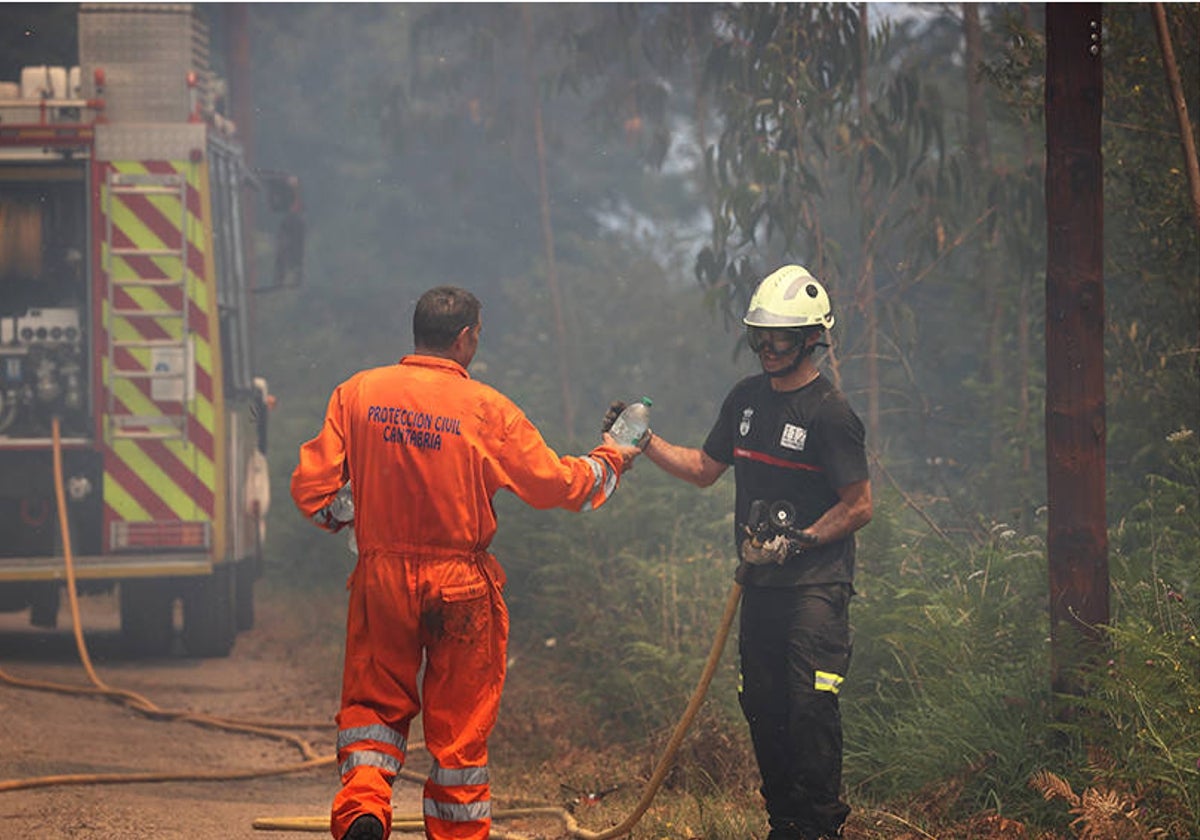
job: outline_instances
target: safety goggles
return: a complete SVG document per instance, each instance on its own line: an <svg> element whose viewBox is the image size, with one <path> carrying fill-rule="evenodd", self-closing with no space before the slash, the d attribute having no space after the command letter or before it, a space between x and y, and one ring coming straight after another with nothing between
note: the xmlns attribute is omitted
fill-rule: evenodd
<svg viewBox="0 0 1200 840"><path fill-rule="evenodd" d="M803 342L804 336L800 330L757 327L752 326L747 328L747 342L752 352L756 354L761 353L764 349L776 356L782 356L787 355L796 350Z"/></svg>

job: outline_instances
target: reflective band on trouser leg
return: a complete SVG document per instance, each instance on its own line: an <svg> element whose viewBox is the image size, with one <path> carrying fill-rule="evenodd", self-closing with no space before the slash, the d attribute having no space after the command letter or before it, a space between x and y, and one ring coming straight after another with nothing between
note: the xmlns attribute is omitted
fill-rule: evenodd
<svg viewBox="0 0 1200 840"><path fill-rule="evenodd" d="M379 768L391 777L389 784L402 767L406 748L406 739L403 734L383 724L373 724L340 729L337 736L337 749L339 761L339 773L343 776L357 766L370 766Z"/></svg>
<svg viewBox="0 0 1200 840"><path fill-rule="evenodd" d="M484 766L453 768L443 767L435 761L426 784L423 811L429 836L459 840L486 840L490 833L491 810L488 767Z"/></svg>
<svg viewBox="0 0 1200 840"><path fill-rule="evenodd" d="M406 746L406 736L391 727L379 723L345 727L338 731L337 740L338 769L342 785L333 807L331 828L335 837L339 837L356 817L364 813L375 813L387 827L390 823L390 811L384 803L390 802L392 785L404 762ZM373 808L369 803L378 803Z"/></svg>
<svg viewBox="0 0 1200 840"><path fill-rule="evenodd" d="M435 763L424 786L424 818L427 840L488 840L491 824L487 741L497 718L505 675L509 621L493 561L481 556L467 564L449 564L438 573L440 580L437 631L429 634L425 660L423 724L424 743Z"/></svg>
<svg viewBox="0 0 1200 840"><path fill-rule="evenodd" d="M830 692L834 694L838 694L841 686L844 681L844 677L834 673L817 670L815 673L814 686L815 690Z"/></svg>
<svg viewBox="0 0 1200 840"><path fill-rule="evenodd" d="M432 782L444 787L459 787L467 785L484 785L489 783L490 779L489 771L487 766L459 768L455 769L442 767L435 761L429 777Z"/></svg>

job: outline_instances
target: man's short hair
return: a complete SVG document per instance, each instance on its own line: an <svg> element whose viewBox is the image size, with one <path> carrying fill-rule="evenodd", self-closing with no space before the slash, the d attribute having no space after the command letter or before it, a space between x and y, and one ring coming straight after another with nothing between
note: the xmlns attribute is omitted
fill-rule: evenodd
<svg viewBox="0 0 1200 840"><path fill-rule="evenodd" d="M458 287L442 286L427 290L417 302L413 317L413 333L415 346L444 351L451 346L463 328L475 326L479 321L481 306L479 300L471 293Z"/></svg>

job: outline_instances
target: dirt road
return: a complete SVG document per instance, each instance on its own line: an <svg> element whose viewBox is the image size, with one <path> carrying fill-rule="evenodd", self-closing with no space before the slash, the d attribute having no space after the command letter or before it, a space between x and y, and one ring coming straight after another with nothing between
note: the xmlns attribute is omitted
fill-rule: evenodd
<svg viewBox="0 0 1200 840"><path fill-rule="evenodd" d="M319 604L273 599L260 583L257 628L240 636L230 658L202 660L181 657L134 661L124 657L117 643L118 618L115 600L108 596L84 599L83 620L91 658L101 679L110 687L138 692L162 709L183 709L220 716L328 724L298 732L322 756L332 756L340 661L342 602L337 596ZM217 840L328 837L328 833L255 830L253 820L266 817L325 817L338 782L332 765L292 774L235 781L192 781L45 787L0 793L0 838L72 838L76 840L123 840L142 837ZM184 773L276 768L301 762L303 757L296 745L176 722L155 721L107 699L16 688L0 681L0 781L69 774ZM44 633L28 626L28 613L0 614L0 669L14 678L89 686L75 649L69 612L64 608L57 631ZM420 791L416 785L399 780L393 797L397 815L419 813ZM412 756L409 769L423 771L422 756Z"/></svg>

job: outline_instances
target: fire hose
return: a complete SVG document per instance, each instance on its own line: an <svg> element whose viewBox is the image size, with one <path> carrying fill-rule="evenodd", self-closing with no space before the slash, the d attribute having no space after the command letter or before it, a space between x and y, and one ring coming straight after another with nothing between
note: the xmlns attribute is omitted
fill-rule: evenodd
<svg viewBox="0 0 1200 840"><path fill-rule="evenodd" d="M62 476L62 450L59 417L52 418L54 482L59 525L62 536L66 585L77 651L92 687L82 687L14 677L0 669L0 681L22 688L98 696L116 700L151 719L177 721L287 742L299 749L303 760L271 769L173 773L112 773L68 774L0 781L0 792L53 786L185 781L230 781L290 774L335 764L336 756L319 756L308 741L285 729L310 729L326 726L325 722L284 725L264 721L226 718L183 710L165 710L138 693L108 686L94 670L83 635ZM621 823L603 831L592 831L580 826L567 808L548 806L496 810L492 816L498 819L535 816L559 817L570 834L582 840L608 840L626 835L645 814L666 777L685 735L698 713L718 665L741 598L741 585L735 582L730 592L709 655L694 691L634 809ZM261 830L329 832L329 817L256 818L252 827ZM423 831L422 816L399 815L393 819L393 831ZM424 776L402 769L397 776L419 784L424 782ZM493 830L490 837L500 840L519 840L519 836Z"/></svg>
<svg viewBox="0 0 1200 840"><path fill-rule="evenodd" d="M736 614L741 595L741 585L735 582L727 598L721 620L702 673L689 701L634 809L620 824L602 831L592 831L579 826L571 813L564 808L542 807L496 811L493 816L499 818L542 815L556 816L563 820L568 832L581 840L608 840L626 835L645 814L667 775L685 735L699 711L717 667ZM268 830L329 831L328 818L298 818L262 818L254 822L254 828ZM404 817L401 824L414 826L419 831L422 824L419 817ZM500 836L493 832L492 837Z"/></svg>

